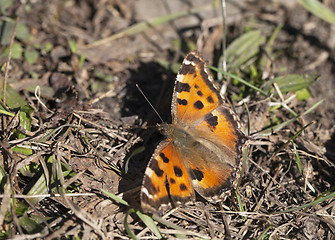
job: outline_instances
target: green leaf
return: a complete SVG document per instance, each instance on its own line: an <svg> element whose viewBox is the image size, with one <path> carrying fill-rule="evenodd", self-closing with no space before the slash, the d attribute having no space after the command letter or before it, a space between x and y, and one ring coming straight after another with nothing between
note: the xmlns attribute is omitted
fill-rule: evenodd
<svg viewBox="0 0 335 240"><path fill-rule="evenodd" d="M6 96L6 103L9 108L14 109L18 109L22 108L27 105L27 103L23 97L19 94L9 85L7 85ZM3 98L3 89L1 89L0 99L2 100Z"/></svg>
<svg viewBox="0 0 335 240"><path fill-rule="evenodd" d="M1 32L0 37L1 37L0 41L0 45L8 45L10 43L12 35L14 28L14 20L12 19L7 20L9 21L0 21L0 26ZM2 8L2 4L0 4L0 8ZM3 0L1 1L5 1L7 0Z"/></svg>
<svg viewBox="0 0 335 240"><path fill-rule="evenodd" d="M39 54L36 50L32 49L34 50L28 50L24 52L24 56L26 61L30 64L31 64L35 63L39 56Z"/></svg>
<svg viewBox="0 0 335 240"><path fill-rule="evenodd" d="M20 123L19 126L28 131L31 131L31 119L32 121L30 114L34 111L32 107L28 105L25 105L20 109L19 116ZM15 136L20 139L21 138L25 138L26 136L26 135L17 130L15 132ZM20 152L22 152L18 150L20 149L19 148L15 149Z"/></svg>
<svg viewBox="0 0 335 240"><path fill-rule="evenodd" d="M48 192L51 187L51 191L55 191L59 189L61 187L55 185L55 180L54 182L55 177L51 174L52 172L51 168L52 168L53 157L49 156L47 160L46 160L48 168L49 173L45 174L46 173L42 173L38 180L36 181L27 194L28 195L34 195L47 194ZM63 162L61 162L63 176L65 178L73 176L75 174L68 165ZM39 197L37 198L30 198L28 199L31 204L35 204L45 198L43 197ZM47 186L46 177L50 172L49 181L49 188ZM59 179L59 173L57 173L57 179Z"/></svg>
<svg viewBox="0 0 335 240"><path fill-rule="evenodd" d="M86 54L85 53L81 55L79 61L79 65L78 63L79 68L83 68L82 67L84 63L86 58Z"/></svg>
<svg viewBox="0 0 335 240"><path fill-rule="evenodd" d="M269 93L272 89L272 84L275 83L277 84L282 93L295 92L308 87L314 83L320 75L314 74L301 75L299 74L288 74L290 75L277 77L273 79L266 84L263 89Z"/></svg>
<svg viewBox="0 0 335 240"><path fill-rule="evenodd" d="M0 104L0 113L8 116L14 117L16 115L13 113L5 110L2 104Z"/></svg>
<svg viewBox="0 0 335 240"><path fill-rule="evenodd" d="M22 56L23 49L19 43L15 42L14 41L12 48L11 58L14 59L20 59ZM4 51L3 53L3 57L8 57L9 51L9 47L11 46L7 46Z"/></svg>
<svg viewBox="0 0 335 240"><path fill-rule="evenodd" d="M94 75L98 78L102 79L104 81L109 82L113 82L113 76L109 74L107 74L103 71L99 69L98 69L94 71Z"/></svg>
<svg viewBox="0 0 335 240"><path fill-rule="evenodd" d="M15 151L23 154L27 156L29 156L33 154L33 150L29 148L27 148L15 146L15 147L12 148L12 151Z"/></svg>
<svg viewBox="0 0 335 240"><path fill-rule="evenodd" d="M104 90L104 85L100 82L96 82L98 81L94 82L90 85L92 86L90 87L92 92L95 93L102 92L100 91Z"/></svg>
<svg viewBox="0 0 335 240"><path fill-rule="evenodd" d="M245 80L235 75L228 72L226 72L217 68L216 68L212 66L209 67L209 68L217 72L219 72L225 75L230 77L235 80L236 80L241 83L251 88L265 96L269 95L268 94L262 90L251 84Z"/></svg>
<svg viewBox="0 0 335 240"><path fill-rule="evenodd" d="M21 201L20 202L17 198L16 200L15 203L15 212L17 215L18 216L22 216L28 211L29 207L25 202Z"/></svg>
<svg viewBox="0 0 335 240"><path fill-rule="evenodd" d="M5 15L6 11L9 7L13 6L14 0L0 0L0 13L4 15Z"/></svg>
<svg viewBox="0 0 335 240"><path fill-rule="evenodd" d="M39 86L40 88L41 96L43 97L52 98L55 94L55 90L52 88L48 86ZM28 86L24 89L32 93L36 93L35 92L37 85L32 85Z"/></svg>
<svg viewBox="0 0 335 240"><path fill-rule="evenodd" d="M160 239L164 238L163 237L157 226L151 217L147 215L140 212L141 211L136 210L136 213L138 216L149 229L151 229L154 234Z"/></svg>
<svg viewBox="0 0 335 240"><path fill-rule="evenodd" d="M16 38L24 42L28 41L29 39L30 33L29 35L29 30L25 24L21 22L18 22L16 30Z"/></svg>
<svg viewBox="0 0 335 240"><path fill-rule="evenodd" d="M305 89L298 90L296 93L297 99L301 101L303 100L307 100L311 96L307 88L303 88Z"/></svg>
<svg viewBox="0 0 335 240"><path fill-rule="evenodd" d="M295 116L297 117L288 120L275 126L270 127L260 132L258 132L252 135L255 138L263 138L271 135L274 133L279 131L285 127L289 124L295 121L300 116ZM307 110L303 113L299 115L301 116L305 116L304 115L308 114L318 107L323 101L324 100L320 100Z"/></svg>
<svg viewBox="0 0 335 240"><path fill-rule="evenodd" d="M299 3L309 11L313 14L322 19L334 25L335 25L335 14L327 7L319 1L315 0L298 0Z"/></svg>
<svg viewBox="0 0 335 240"><path fill-rule="evenodd" d="M0 229L0 239L9 239L11 235L12 235L10 230L12 229L9 229L6 231Z"/></svg>
<svg viewBox="0 0 335 240"><path fill-rule="evenodd" d="M53 44L50 42L45 42L47 43L43 44L43 51L46 53L50 52L53 48Z"/></svg>
<svg viewBox="0 0 335 240"><path fill-rule="evenodd" d="M236 39L228 46L226 54L227 64L227 71L231 73L236 71L237 69L241 67L241 65L245 63L252 57L256 55L259 51L261 45L265 43L266 38L261 33L259 30L255 30L246 33Z"/></svg>
<svg viewBox="0 0 335 240"><path fill-rule="evenodd" d="M28 131L31 131L31 119L32 121L31 115L34 111L34 110L30 105L26 105L22 107L19 114L20 124L21 127Z"/></svg>
<svg viewBox="0 0 335 240"><path fill-rule="evenodd" d="M68 42L70 49L72 53L77 53L78 52L78 48L77 43L73 40L69 40Z"/></svg>
<svg viewBox="0 0 335 240"><path fill-rule="evenodd" d="M41 231L42 230L42 226L31 218L27 216L24 216L19 219L20 226L26 231L29 233L36 233Z"/></svg>

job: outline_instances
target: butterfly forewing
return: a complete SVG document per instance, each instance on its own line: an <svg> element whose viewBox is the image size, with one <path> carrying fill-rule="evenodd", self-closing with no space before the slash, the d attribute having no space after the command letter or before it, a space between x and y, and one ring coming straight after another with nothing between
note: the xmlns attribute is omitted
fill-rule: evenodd
<svg viewBox="0 0 335 240"><path fill-rule="evenodd" d="M191 124L211 112L222 104L222 99L218 91L213 83L213 81L206 64L202 58L195 52L192 52L187 55L178 73L175 85L172 103L172 110L173 122L176 123L181 122L187 124Z"/></svg>

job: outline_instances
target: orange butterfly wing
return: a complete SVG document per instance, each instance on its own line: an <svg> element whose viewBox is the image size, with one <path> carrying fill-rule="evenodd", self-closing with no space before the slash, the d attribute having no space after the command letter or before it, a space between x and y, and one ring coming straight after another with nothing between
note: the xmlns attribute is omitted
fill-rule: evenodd
<svg viewBox="0 0 335 240"><path fill-rule="evenodd" d="M213 203L219 201L224 191L232 187L237 174L241 152L246 138L240 129L238 117L226 104L214 82L205 61L201 58L197 52L191 52L186 57L177 76L172 101L172 112L173 124L163 126L167 139L158 146L146 170L141 191L141 202L143 210L154 213L161 210L164 206L177 205L194 200L194 189L202 196ZM180 170L176 172L176 168Z"/></svg>
<svg viewBox="0 0 335 240"><path fill-rule="evenodd" d="M184 156L191 176L193 176L193 185L197 192L209 201L215 202L219 200L222 192L232 187L238 170L240 157L246 138L241 129L237 115L228 107L215 84L205 61L201 58L197 52L192 52L186 56L178 75L176 81L172 104L173 124L179 126L187 131L194 139L193 141L201 143L191 154L192 158ZM181 153L185 150L180 149Z"/></svg>
<svg viewBox="0 0 335 240"><path fill-rule="evenodd" d="M161 210L170 208L172 201L173 207L195 199L195 194L192 185L191 179L186 168L186 167L181 159L180 153L170 141L165 140L158 145L146 169L141 192L141 202L142 208L147 212L157 213L157 209L160 213ZM171 195L171 193L175 193L178 192L178 195Z"/></svg>

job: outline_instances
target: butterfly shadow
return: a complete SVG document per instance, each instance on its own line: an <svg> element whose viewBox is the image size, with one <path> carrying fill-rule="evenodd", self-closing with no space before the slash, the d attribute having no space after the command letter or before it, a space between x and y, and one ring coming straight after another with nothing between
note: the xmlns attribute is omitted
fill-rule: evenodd
<svg viewBox="0 0 335 240"><path fill-rule="evenodd" d="M335 170L335 133L334 131L330 139L326 142L325 143L326 152L325 155L327 158L332 164L332 166L327 165L329 164L322 164L327 166L324 167L326 168L322 168L326 171L325 177L326 176L330 179L327 179L331 186L335 186L335 182L334 178Z"/></svg>
<svg viewBox="0 0 335 240"><path fill-rule="evenodd" d="M131 75L127 82L126 91L123 101L123 107L121 111L122 117L125 118L133 116L137 116L140 120L138 125L130 127L131 134L137 135L142 140L137 144L129 143L133 146L127 152L126 156L121 161L122 177L119 183L118 190L120 193L124 193L123 198L135 207L139 207L140 189L146 166L157 145L163 138L159 131L157 124L162 123L159 117L152 108L148 102L149 101L165 122L171 122L171 113L170 109L173 86L176 75L156 62L149 62L147 63L141 63L139 67L135 70L131 71ZM140 90L136 87L136 83L139 86ZM139 91L141 90L145 96Z"/></svg>

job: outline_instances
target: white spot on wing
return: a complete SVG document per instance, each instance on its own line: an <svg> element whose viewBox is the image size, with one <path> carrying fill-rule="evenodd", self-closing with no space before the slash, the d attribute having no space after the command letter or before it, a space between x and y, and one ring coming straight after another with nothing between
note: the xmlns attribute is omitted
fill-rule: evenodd
<svg viewBox="0 0 335 240"><path fill-rule="evenodd" d="M149 194L148 190L146 189L148 188L142 187L142 191L141 189L142 193L143 194L148 195L146 196L150 199L153 199L153 196Z"/></svg>
<svg viewBox="0 0 335 240"><path fill-rule="evenodd" d="M153 173L153 170L149 167L147 167L145 172L145 176L146 174L149 178Z"/></svg>
<svg viewBox="0 0 335 240"><path fill-rule="evenodd" d="M190 61L186 59L183 61L184 66L185 65L190 65L195 66L196 64L192 61Z"/></svg>

